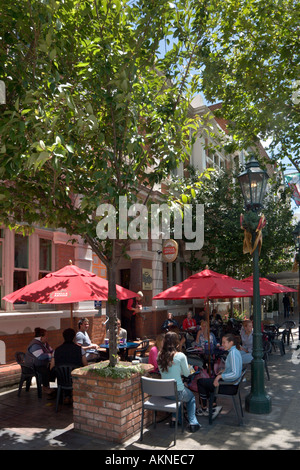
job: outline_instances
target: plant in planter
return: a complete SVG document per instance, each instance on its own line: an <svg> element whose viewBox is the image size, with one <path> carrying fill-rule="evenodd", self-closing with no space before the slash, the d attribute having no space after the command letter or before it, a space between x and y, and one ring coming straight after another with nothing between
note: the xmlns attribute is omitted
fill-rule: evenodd
<svg viewBox="0 0 300 470"><path fill-rule="evenodd" d="M132 365L132 363L128 362L117 363L116 366L111 366L108 361L104 361L106 362L96 363L85 367L90 371L101 377L109 377L115 379L121 379L128 378L132 375L136 373L143 375L145 372L142 366L138 365Z"/></svg>

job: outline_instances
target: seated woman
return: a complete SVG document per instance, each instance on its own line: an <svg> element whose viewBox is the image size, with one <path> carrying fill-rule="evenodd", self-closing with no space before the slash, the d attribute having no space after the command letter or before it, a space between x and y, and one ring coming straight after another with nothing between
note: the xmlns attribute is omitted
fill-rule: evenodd
<svg viewBox="0 0 300 470"><path fill-rule="evenodd" d="M156 339L155 346L152 347L149 353L148 363L153 365L154 366L154 370L150 373L159 373L158 365L157 362L157 358L158 354L161 350L163 345L164 339L164 335L162 334L160 335L158 335Z"/></svg>
<svg viewBox="0 0 300 470"><path fill-rule="evenodd" d="M192 317L192 313L190 310L187 314L187 316L183 321L182 326L183 330L188 332L193 333L196 331L196 320Z"/></svg>
<svg viewBox="0 0 300 470"><path fill-rule="evenodd" d="M228 333L222 337L222 345L228 353L225 363L225 369L223 372L219 372L215 378L201 378L197 381L197 385L201 407L196 412L196 416L208 416L209 414L207 407L207 399L209 399L211 393L214 393L216 387L220 387L220 393L221 391L222 381L229 383L234 383L241 377L242 371L242 358L240 353L236 346L237 342L237 336ZM220 413L222 407L216 406L213 410L212 420Z"/></svg>
<svg viewBox="0 0 300 470"><path fill-rule="evenodd" d="M190 432L195 432L200 429L200 426L195 415L196 407L195 397L192 391L185 387L181 375L188 377L190 374L186 356L182 352L178 352L177 348L179 344L178 334L174 332L168 332L165 336L162 348L158 355L157 361L162 380L163 379L175 379L177 383L177 387L179 398L186 403L186 407L188 418ZM175 425L175 417L172 418L171 426ZM181 417L181 412L179 415L179 420Z"/></svg>
<svg viewBox="0 0 300 470"><path fill-rule="evenodd" d="M209 343L208 342L209 340L212 349L214 349L217 344L217 341L215 336L211 331L209 335L208 332L208 325L206 320L202 320L200 326L200 328L197 334L194 346L198 346L202 348L205 348L205 344Z"/></svg>
<svg viewBox="0 0 300 470"><path fill-rule="evenodd" d="M35 337L30 343L25 354L25 365L29 367L33 367L34 366L41 376L42 383L44 391L48 394L54 393L49 386L49 382L54 380L54 375L50 370L50 363L54 350L50 346L47 341L47 330L37 327L35 330Z"/></svg>
<svg viewBox="0 0 300 470"><path fill-rule="evenodd" d="M243 320L243 325L240 332L241 342L240 352L242 356L243 365L244 364L250 364L253 359L252 353L253 349L253 328L252 321L250 320L245 320L244 322Z"/></svg>

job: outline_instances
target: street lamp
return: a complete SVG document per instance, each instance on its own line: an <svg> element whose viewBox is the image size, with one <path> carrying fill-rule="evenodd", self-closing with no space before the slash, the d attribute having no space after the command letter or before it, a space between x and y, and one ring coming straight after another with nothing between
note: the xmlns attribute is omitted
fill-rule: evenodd
<svg viewBox="0 0 300 470"><path fill-rule="evenodd" d="M253 413L260 414L269 413L271 410L271 398L265 393L264 380L264 365L261 326L261 309L260 298L259 275L259 245L258 243L253 253L253 359L251 363L251 392L246 396L245 407L246 411ZM246 165L246 169L238 177L244 199L245 205L248 215L251 215L252 222L256 215L257 221L256 226L248 230L252 233L252 246L254 247L256 236L256 228L259 222L259 218L258 213L263 206L263 201L266 191L268 175L265 171L260 168L257 160L252 156L250 160Z"/></svg>
<svg viewBox="0 0 300 470"><path fill-rule="evenodd" d="M298 305L299 325L299 342L300 340L300 223L299 221L293 232L294 241L296 250L298 255L298 267L299 271L298 290Z"/></svg>

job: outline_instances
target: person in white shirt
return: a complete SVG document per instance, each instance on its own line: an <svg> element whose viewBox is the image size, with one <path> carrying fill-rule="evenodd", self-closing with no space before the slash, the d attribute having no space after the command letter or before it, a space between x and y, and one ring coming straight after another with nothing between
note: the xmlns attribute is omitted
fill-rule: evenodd
<svg viewBox="0 0 300 470"><path fill-rule="evenodd" d="M243 325L240 332L241 340L240 352L242 356L243 365L244 364L248 364L249 362L250 364L253 359L252 353L253 349L253 325L251 320L245 320L244 322L243 320Z"/></svg>

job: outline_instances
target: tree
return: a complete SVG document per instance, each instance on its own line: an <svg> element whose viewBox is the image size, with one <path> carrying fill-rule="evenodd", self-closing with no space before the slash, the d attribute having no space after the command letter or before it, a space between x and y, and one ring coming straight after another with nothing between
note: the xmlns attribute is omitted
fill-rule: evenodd
<svg viewBox="0 0 300 470"><path fill-rule="evenodd" d="M207 99L213 102L217 100L222 101L222 108L215 113L228 120L228 128L233 137L231 148L238 147L245 149L259 138L263 140L271 139L270 149L275 161L287 157L295 168L300 172L300 156L299 123L300 101L299 60L299 3L295 0L265 0L229 0L225 2L210 1L206 9L207 23L205 46L197 50L199 68L202 72L202 89Z"/></svg>
<svg viewBox="0 0 300 470"><path fill-rule="evenodd" d="M190 203L204 204L204 245L199 253L191 252L190 260L186 263L190 270L196 272L202 270L207 265L213 270L241 279L248 276L252 273L252 257L247 254L243 254L243 243L244 233L240 225L240 216L244 211L244 203L239 184L230 172L215 171L203 177L199 191L197 172L191 173L191 177L174 183L173 190L184 192L186 198L192 189L192 195L188 197ZM260 258L260 271L263 276L291 268L293 249L292 223L293 215L290 205L290 191L280 185L280 181L273 177L269 183L269 190L264 202L263 214L265 215L267 223L263 231L263 240Z"/></svg>
<svg viewBox="0 0 300 470"><path fill-rule="evenodd" d="M0 192L1 208L0 223L19 230L28 230L37 224L54 228L63 228L70 236L81 235L107 267L109 284L110 365L116 364L116 305L115 272L118 259L118 239L99 239L95 231L103 215L96 215L99 204L109 203L116 208L116 219L119 215L118 202L119 196L126 196L129 205L138 200L141 187L146 188L148 200L154 184L159 182L187 156L191 144L190 133L192 123L187 118L187 107L196 82L190 79L189 70L193 63L194 51L202 34L193 32L189 1L181 0L174 4L165 0L152 2L117 0L66 0L62 2L55 0L3 0L2 5L0 49L0 78L5 81L7 90L6 105L1 105L0 128L0 177L3 183ZM170 34L178 38L172 45L168 45ZM164 42L169 46L163 54L161 46Z"/></svg>

